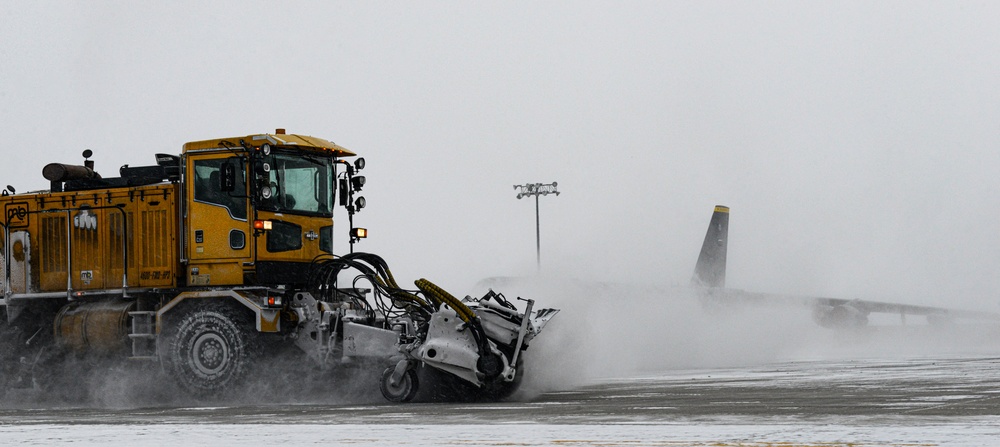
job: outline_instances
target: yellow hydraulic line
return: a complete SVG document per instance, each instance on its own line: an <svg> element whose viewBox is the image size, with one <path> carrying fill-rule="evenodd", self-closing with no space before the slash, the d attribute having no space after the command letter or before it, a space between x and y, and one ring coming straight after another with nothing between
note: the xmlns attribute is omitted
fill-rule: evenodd
<svg viewBox="0 0 1000 447"><path fill-rule="evenodd" d="M433 290L429 292L435 295L443 302L449 305L453 309L455 310L458 315L464 322L469 323L473 320L474 316L470 315L470 312L466 306L449 295L448 296L446 291L443 296L439 291Z"/></svg>
<svg viewBox="0 0 1000 447"><path fill-rule="evenodd" d="M390 293L392 296L393 300L411 301L415 303L419 306L426 306L429 304L412 293L410 293L399 291L399 286L395 284L395 282L390 279L392 287L395 291ZM388 288L386 285L387 281L380 276L375 276L374 281L384 288Z"/></svg>
<svg viewBox="0 0 1000 447"><path fill-rule="evenodd" d="M391 294L394 299L400 299L414 302L421 306L427 305L426 302L415 295L400 291L398 291ZM375 281L381 286L386 287L386 283L383 279L379 277L375 277ZM397 285L393 289L399 289Z"/></svg>
<svg viewBox="0 0 1000 447"><path fill-rule="evenodd" d="M389 270L387 266L384 270L385 270L387 278L386 278L388 283L395 288L398 289L400 288L396 282L390 270Z"/></svg>
<svg viewBox="0 0 1000 447"><path fill-rule="evenodd" d="M475 313L467 306L452 295L426 279L421 278L415 282L416 286L430 296L434 296L447 304L455 310L463 321L470 324L476 317Z"/></svg>
<svg viewBox="0 0 1000 447"><path fill-rule="evenodd" d="M428 303L416 296L405 292L397 292L393 294L393 299L400 299L413 302L422 307L428 306Z"/></svg>
<svg viewBox="0 0 1000 447"><path fill-rule="evenodd" d="M424 291L427 297L431 303L433 308L436 309L445 302L436 294Z"/></svg>

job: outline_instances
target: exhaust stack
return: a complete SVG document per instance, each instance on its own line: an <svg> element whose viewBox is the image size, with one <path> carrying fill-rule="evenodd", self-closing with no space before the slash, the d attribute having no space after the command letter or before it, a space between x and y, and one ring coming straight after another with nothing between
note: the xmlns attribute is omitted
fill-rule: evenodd
<svg viewBox="0 0 1000 447"><path fill-rule="evenodd" d="M91 150L88 149L83 152L84 159L84 166L74 165L69 165L57 163L51 163L45 166L42 171L43 177L51 182L51 192L63 192L63 182L75 180L98 179L102 177L94 170L95 162L89 159L93 154Z"/></svg>

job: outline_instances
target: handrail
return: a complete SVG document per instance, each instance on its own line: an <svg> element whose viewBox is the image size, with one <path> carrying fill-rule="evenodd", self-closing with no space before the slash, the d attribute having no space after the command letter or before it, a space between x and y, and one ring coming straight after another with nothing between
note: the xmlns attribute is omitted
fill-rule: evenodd
<svg viewBox="0 0 1000 447"><path fill-rule="evenodd" d="M10 276L11 272L10 234L8 226L6 222L0 223L3 227L4 235L4 264L5 268L4 285L4 297L5 303L12 293L11 280Z"/></svg>

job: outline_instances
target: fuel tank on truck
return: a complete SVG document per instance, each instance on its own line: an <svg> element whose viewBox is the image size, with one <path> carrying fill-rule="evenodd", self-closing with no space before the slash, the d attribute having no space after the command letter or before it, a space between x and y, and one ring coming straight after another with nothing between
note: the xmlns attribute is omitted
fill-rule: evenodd
<svg viewBox="0 0 1000 447"><path fill-rule="evenodd" d="M130 318L129 313L135 309L135 302L122 300L102 300L104 301L89 302L73 301L61 308L54 321L54 335L59 344L74 351L108 355L128 353L131 345L129 337Z"/></svg>

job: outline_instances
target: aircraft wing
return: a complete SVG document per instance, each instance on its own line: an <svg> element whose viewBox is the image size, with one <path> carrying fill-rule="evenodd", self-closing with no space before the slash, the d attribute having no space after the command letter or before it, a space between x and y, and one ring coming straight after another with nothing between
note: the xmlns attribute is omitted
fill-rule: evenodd
<svg viewBox="0 0 1000 447"><path fill-rule="evenodd" d="M854 299L760 293L728 288L711 288L703 290L701 295L706 304L713 306L765 306L806 307L812 311L813 318L819 325L829 328L839 328L862 327L868 325L868 316L874 313L900 316L902 322L906 323L906 316L918 316L926 318L928 324L950 323L962 320L983 321L1000 323L1000 314L991 312L954 309Z"/></svg>
<svg viewBox="0 0 1000 447"><path fill-rule="evenodd" d="M904 322L906 316L924 316L929 324L943 323L958 320L970 320L1000 322L1000 314L991 312L953 309L865 300L749 292L725 287L725 278L729 214L729 207L716 205L691 282L692 286L702 289L702 297L706 304L715 306L728 305L773 305L806 306L812 309L814 319L820 326L831 328L860 327L868 325L868 316L873 313L900 315Z"/></svg>

